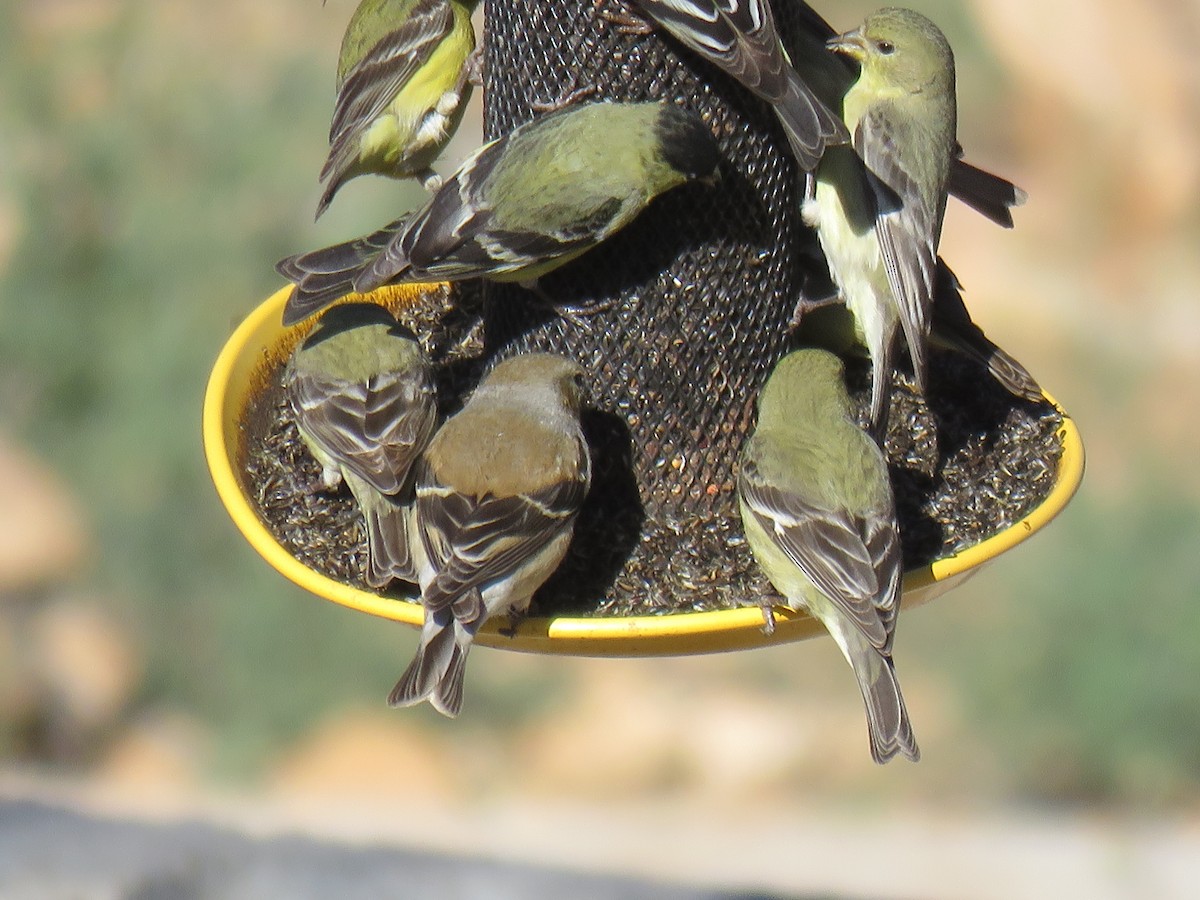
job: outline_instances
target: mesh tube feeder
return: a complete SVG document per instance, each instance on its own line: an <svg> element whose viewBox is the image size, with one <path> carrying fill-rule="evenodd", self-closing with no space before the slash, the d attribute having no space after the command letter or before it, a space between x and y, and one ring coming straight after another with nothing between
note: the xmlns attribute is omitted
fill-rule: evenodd
<svg viewBox="0 0 1200 900"><path fill-rule="evenodd" d="M766 636L759 604L771 601L770 586L758 572L742 536L736 496L736 460L753 423L755 397L775 364L790 348L788 322L814 259L815 236L799 222L798 182L789 147L772 111L758 99L659 33L626 36L598 16L593 0L506 0L486 3L485 133L491 139L534 117L536 108L584 86L593 100L669 100L700 115L721 144L722 164L716 187L692 185L667 193L615 237L542 280L539 287L557 303L605 311L577 321L556 315L516 285L485 284L482 291L482 351L473 362L445 367L445 392L459 398L488 364L517 353L546 349L579 359L589 373L589 406L583 422L593 455L593 488L580 514L569 556L536 597L532 613L510 638L492 621L480 632L476 643L524 651L589 655L653 655L731 650L798 640L824 631L805 614L778 610L775 634ZM282 327L280 316L289 288L265 301L230 338L213 371L203 412L206 454L220 497L249 543L286 577L317 595L362 611L420 626L422 607L402 594L379 594L316 569L283 544L261 511L265 487L246 478L247 418L308 326ZM912 607L950 590L985 563L1038 530L1066 505L1083 475L1083 449L1073 422L1047 398L1059 451L1048 489L1002 530L907 572L903 604ZM403 314L435 289L384 288L369 298ZM784 43L800 24L792 8L783 3L775 14Z"/></svg>

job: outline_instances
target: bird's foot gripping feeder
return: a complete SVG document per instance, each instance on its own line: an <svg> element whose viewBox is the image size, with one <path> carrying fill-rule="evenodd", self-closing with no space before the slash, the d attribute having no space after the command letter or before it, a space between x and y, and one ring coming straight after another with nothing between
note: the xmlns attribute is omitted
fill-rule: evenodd
<svg viewBox="0 0 1200 900"><path fill-rule="evenodd" d="M801 182L775 116L766 105L659 33L627 34L605 19L592 0L507 0L485 5L485 123L489 138L505 134L534 116L537 103L588 86L590 100L670 100L699 115L721 145L720 180L716 186L691 185L663 195L618 235L540 281L540 299L517 285L486 285L481 292L440 286L385 288L365 298L386 306L421 336L437 366L445 411L453 411L490 362L518 353L545 349L577 359L588 371L590 403L583 422L593 461L593 483L567 556L510 637L502 621L485 624L476 642L516 650L587 655L659 655L730 650L797 640L823 630L804 614L777 610L775 631L767 636L761 609L773 597L744 540L735 490L736 461L753 424L755 397L777 361L792 347L790 321L819 253L800 217ZM888 448L904 543L906 607L933 599L1041 527L1066 505L1082 478L1083 450L1073 423L1052 401L1014 400L980 366L949 353L934 354L926 398L901 385L894 392ZM221 354L209 385L204 421L206 450L219 494L246 538L278 571L315 594L359 610L420 626L423 608L399 590L379 593L364 586L364 534L349 496L312 490L321 473L298 440L279 384L282 365L309 325L282 326L283 290L248 316ZM802 8L777 3L776 19L785 44L801 26ZM559 316L553 307L601 311L591 316Z"/></svg>

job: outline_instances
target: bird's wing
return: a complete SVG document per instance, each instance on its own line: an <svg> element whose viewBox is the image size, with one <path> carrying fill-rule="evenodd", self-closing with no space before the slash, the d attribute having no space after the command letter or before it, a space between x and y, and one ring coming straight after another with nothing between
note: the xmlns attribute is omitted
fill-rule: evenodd
<svg viewBox="0 0 1200 900"><path fill-rule="evenodd" d="M759 525L810 581L843 612L876 647L885 652L889 649L898 605L902 572L899 536L894 516L880 515L857 517L844 510L823 509L796 493L765 482L752 461L744 462L740 478L743 499Z"/></svg>
<svg viewBox="0 0 1200 900"><path fill-rule="evenodd" d="M498 228L487 181L503 155L505 144L503 140L485 146L421 209L368 269L355 279L354 290L366 291L393 280L457 279L506 275L544 261L579 253L607 237L628 210L621 198L607 197L598 200L587 214L575 213L570 223L554 227L550 219L540 231Z"/></svg>
<svg viewBox="0 0 1200 900"><path fill-rule="evenodd" d="M365 383L323 378L309 373L290 370L286 382L293 409L307 434L327 452L381 493L393 496L400 491L416 458L428 442L436 425L436 407L433 384L425 367L415 366L401 372L384 373Z"/></svg>
<svg viewBox="0 0 1200 900"><path fill-rule="evenodd" d="M331 174L335 161L341 157L344 146L353 141L382 113L404 86L420 68L453 27L453 12L447 0L416 0L408 16L369 50L366 54L347 74L339 89L331 124L329 138L331 149L320 176L322 181Z"/></svg>
<svg viewBox="0 0 1200 900"><path fill-rule="evenodd" d="M827 143L849 143L849 135L843 123L812 92L789 63L779 39L769 4L763 0L636 0L644 11L685 46L717 66L753 93L773 104L802 167L809 171L816 167Z"/></svg>
<svg viewBox="0 0 1200 900"><path fill-rule="evenodd" d="M926 383L927 347L930 326L941 210L928 190L923 190L911 160L906 159L897 137L903 127L894 111L881 103L863 116L855 133L855 148L865 163L876 204L876 233L891 289L897 305L918 386L923 391Z"/></svg>
<svg viewBox="0 0 1200 900"><path fill-rule="evenodd" d="M784 95L786 61L781 48L770 8L761 0L636 0L642 9L660 25L689 48L714 63L740 83L764 99L777 100Z"/></svg>
<svg viewBox="0 0 1200 900"><path fill-rule="evenodd" d="M548 223L544 229L539 231L500 229L494 228L476 235L473 243L477 246L482 257L491 261L491 267L494 272L514 271L538 262L557 258L584 250L607 238L622 219L627 206L620 198L608 197L599 202L585 215L575 215L572 222L555 227Z"/></svg>
<svg viewBox="0 0 1200 900"><path fill-rule="evenodd" d="M581 444L579 451L584 462L577 477L561 480L539 490L503 497L470 497L422 476L417 499L417 519L428 557L439 573L421 598L431 612L446 607L468 592L511 575L572 523L586 493L588 484L585 448Z"/></svg>
<svg viewBox="0 0 1200 900"><path fill-rule="evenodd" d="M479 244L478 236L486 233L493 214L486 190L488 179L502 158L507 143L504 138L486 144L474 153L420 210L416 211L373 262L356 275L353 286L356 291L365 292L394 281L414 281L432 277L463 277L467 271L477 275L489 274L491 258Z"/></svg>
<svg viewBox="0 0 1200 900"><path fill-rule="evenodd" d="M284 306L283 325L292 325L315 313L354 290L354 280L403 230L408 218L400 218L370 235L332 246L285 258L276 264L276 269L282 276L297 285Z"/></svg>

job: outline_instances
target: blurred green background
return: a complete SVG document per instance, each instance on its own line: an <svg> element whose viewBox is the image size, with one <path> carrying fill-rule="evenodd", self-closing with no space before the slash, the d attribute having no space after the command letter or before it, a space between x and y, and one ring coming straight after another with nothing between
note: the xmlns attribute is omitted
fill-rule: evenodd
<svg viewBox="0 0 1200 900"><path fill-rule="evenodd" d="M387 712L382 700L414 648L415 632L321 602L288 585L245 546L216 500L200 453L199 408L210 365L237 321L280 284L271 264L283 255L368 230L415 201L415 188L359 178L318 225L311 224L332 99L332 67L351 2L0 0L0 546L0 769L60 772L135 786L250 785L283 791L312 785L462 798L534 791L551 797L720 796L731 804L786 803L815 795L839 802L1105 808L1136 813L1192 810L1200 800L1200 481L1195 464L1200 448L1200 260L1200 79L1193 49L1200 18L1193 2L1047 3L1036 20L1005 0L913 3L943 24L958 52L961 137L974 161L1010 175L1031 193L1011 234L953 207L942 243L981 325L1024 362L1077 419L1090 454L1083 492L1053 526L948 598L903 619L896 654L925 761L878 770L870 763L855 685L829 640L719 658L634 661L553 660L482 651L473 657L467 715L452 724L425 710ZM857 24L869 3L817 4L839 28ZM476 123L450 148L449 170L479 139Z"/></svg>

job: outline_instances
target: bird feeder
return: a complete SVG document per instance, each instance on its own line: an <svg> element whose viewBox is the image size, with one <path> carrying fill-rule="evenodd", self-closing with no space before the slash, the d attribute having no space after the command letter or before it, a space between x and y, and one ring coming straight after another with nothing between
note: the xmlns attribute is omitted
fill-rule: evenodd
<svg viewBox="0 0 1200 900"><path fill-rule="evenodd" d="M424 615L416 597L395 593L382 594L343 583L304 564L283 546L255 507L252 485L248 485L244 470L247 406L262 391L306 331L306 326L282 327L281 312L289 290L283 289L262 303L231 336L214 366L205 397L203 423L205 452L217 491L232 519L250 545L283 576L315 595L353 609L418 627ZM510 634L505 633L504 621L488 621L475 640L478 644L526 652L590 656L645 656L691 654L735 650L801 640L823 632L819 623L804 614L777 608L775 633L765 634L761 609L752 607L638 616L568 615L526 618ZM1075 423L1060 410L1061 422L1055 438L1062 445L1052 486L1044 499L1012 525L956 553L905 573L902 603L906 609L928 602L958 585L994 559L1039 531L1066 506L1081 482L1085 455ZM368 298L390 306L403 305L422 292L418 287L385 289Z"/></svg>
<svg viewBox="0 0 1200 900"><path fill-rule="evenodd" d="M768 106L660 33L625 34L603 18L594 0L509 0L485 3L484 126L489 139L509 132L547 103L585 87L590 102L668 100L698 114L718 140L722 161L716 186L692 184L665 194L613 238L541 280L539 303L522 286L484 284L481 300L481 351L475 360L442 368L443 393L460 400L484 367L513 354L547 349L579 360L588 374L589 406L582 421L593 459L593 487L580 513L568 557L536 596L532 614L507 635L501 622L488 622L475 642L523 651L587 655L662 655L731 650L807 638L822 628L805 614L777 610L774 634L765 634L760 606L771 603L770 586L758 572L743 538L736 497L736 461L753 424L755 398L774 365L791 347L789 323L805 283L822 275L814 235L800 220L800 185L787 141ZM265 301L243 322L224 349L211 376L204 414L205 446L217 490L244 537L283 575L316 595L365 612L419 626L423 609L409 596L371 591L308 565L282 544L255 501L265 487L246 480L247 416L307 327L281 325L286 289ZM1055 451L1037 476L1045 488L996 529L981 524L949 553L938 552L936 538L926 542L932 553L905 576L904 605L913 606L936 597L1042 527L1067 504L1083 476L1083 449L1073 422L1046 397L1041 411ZM367 298L398 311L421 302L422 287L384 288ZM801 8L776 3L776 23L786 46L803 26ZM546 302L602 312L586 318L556 316ZM640 613L639 599L668 594L671 601ZM903 450L893 456L893 476L909 477ZM917 532L902 521L907 551ZM1028 495L1020 473L1007 479ZM994 508L985 493L974 499Z"/></svg>

